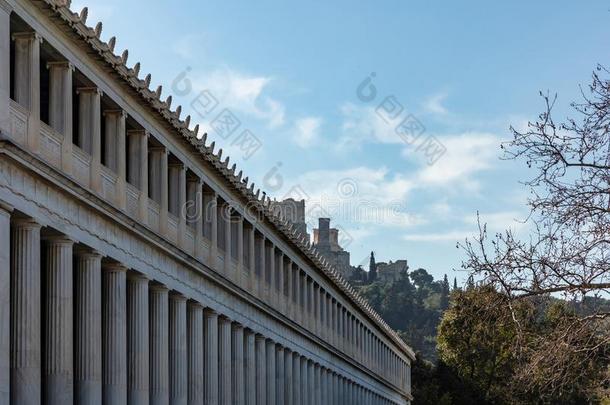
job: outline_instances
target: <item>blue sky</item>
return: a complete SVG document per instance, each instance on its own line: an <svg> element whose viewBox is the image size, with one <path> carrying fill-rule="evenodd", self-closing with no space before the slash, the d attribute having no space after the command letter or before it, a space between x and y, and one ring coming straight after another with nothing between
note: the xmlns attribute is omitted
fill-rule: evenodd
<svg viewBox="0 0 610 405"><path fill-rule="evenodd" d="M439 278L444 273L463 281L465 273L452 271L460 266L463 255L455 243L476 232L476 211L494 232L510 227L524 233L528 227L514 220L525 219L527 191L518 181L529 176L523 165L500 160L500 142L510 138L509 124L521 129L543 109L538 91L558 92L557 119L570 115L569 102L580 99L580 85L587 85L596 63L609 64L610 6L602 1L576 2L561 1L463 2L397 1L359 2L204 1L120 2L116 0L73 1L73 10L89 5L89 24L104 22L104 40L117 35L116 53L129 48L129 63L142 62L142 75L151 72L153 85L163 84L165 96L174 94L174 106L179 105L217 141L257 184L277 198L303 192L308 199L311 219L321 212L331 216L349 244L353 264L368 263L367 254L374 249L379 260L408 259L412 269L423 266ZM416 118L426 130L410 145L395 133L396 126L407 114ZM224 108L240 121L240 127L224 139L216 134L211 122ZM248 158L233 142L245 128L257 137L263 145ZM436 139L447 151L431 165L419 146L428 139ZM403 113L395 121L385 122L376 109L389 96ZM372 73L376 96L371 102L357 98L357 87ZM202 90L214 97L216 108L205 115L200 105Z"/></svg>

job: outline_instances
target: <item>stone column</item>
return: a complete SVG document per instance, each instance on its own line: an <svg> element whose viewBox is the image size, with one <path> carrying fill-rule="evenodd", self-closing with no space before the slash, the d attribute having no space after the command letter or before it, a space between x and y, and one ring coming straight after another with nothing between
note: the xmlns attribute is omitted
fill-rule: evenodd
<svg viewBox="0 0 610 405"><path fill-rule="evenodd" d="M275 356L275 376L276 404L280 405L284 404L285 380L285 376L284 349L281 345L276 345Z"/></svg>
<svg viewBox="0 0 610 405"><path fill-rule="evenodd" d="M301 392L301 403L304 405L308 405L310 400L309 383L309 375L307 365L307 358L301 355L300 362L300 370L301 382L300 386Z"/></svg>
<svg viewBox="0 0 610 405"><path fill-rule="evenodd" d="M275 344L272 340L268 339L266 342L266 350L265 348L266 356L266 392L267 404L272 405L276 405L276 361Z"/></svg>
<svg viewBox="0 0 610 405"><path fill-rule="evenodd" d="M313 363L310 359L308 362L307 360L308 380L308 402L310 405L314 405L316 396L315 391L315 378L314 367Z"/></svg>
<svg viewBox="0 0 610 405"><path fill-rule="evenodd" d="M170 394L170 404L175 405L186 405L188 396L187 391L187 376L188 368L187 345L187 308L186 297L177 293L173 293L169 295L169 378L170 384L169 388Z"/></svg>
<svg viewBox="0 0 610 405"><path fill-rule="evenodd" d="M74 281L75 301L75 367L74 371L75 399L75 404L102 404L102 398L102 286L101 261L102 257L98 252L79 248L76 252L76 264Z"/></svg>
<svg viewBox="0 0 610 405"><path fill-rule="evenodd" d="M297 352L293 352L293 359L292 363L293 367L293 380L292 387L293 385L292 399L292 403L296 405L301 405L301 392L302 386L301 388L302 383L301 378L301 365L300 356Z"/></svg>
<svg viewBox="0 0 610 405"><path fill-rule="evenodd" d="M49 124L54 130L63 135L61 150L61 160L62 170L69 175L72 173L72 150L73 138L72 79L74 67L69 61L60 61L58 62L48 62L47 67L49 71Z"/></svg>
<svg viewBox="0 0 610 405"><path fill-rule="evenodd" d="M127 380L127 393L128 403L134 405L144 405L149 403L149 290L148 285L149 281L146 277L134 274L129 274L127 284L127 365L128 369Z"/></svg>
<svg viewBox="0 0 610 405"><path fill-rule="evenodd" d="M293 319L293 295L294 297L293 288L293 280L292 261L286 256L286 262L284 266L285 275L288 289L287 288L286 304L285 311L287 317Z"/></svg>
<svg viewBox="0 0 610 405"><path fill-rule="evenodd" d="M208 258L208 264L211 268L216 269L217 263L217 251L218 247L217 238L217 197L215 192L206 191L203 195L204 212L206 221L210 231L209 238L210 236L210 246Z"/></svg>
<svg viewBox="0 0 610 405"><path fill-rule="evenodd" d="M11 381L10 377L11 363L11 352L10 348L11 342L11 319L10 315L11 303L11 242L11 228L10 223L12 208L6 204L0 202L0 405L10 405L10 389ZM4 21L5 17L2 6L4 3L0 0L0 21ZM4 27L0 27L0 35L4 32ZM9 41L5 38L0 38L0 41ZM5 61L0 61L1 66Z"/></svg>
<svg viewBox="0 0 610 405"><path fill-rule="evenodd" d="M44 404L58 404L73 403L73 256L73 241L64 236L56 236L45 239L45 267L44 272L46 296L44 308L45 335L43 373L44 383Z"/></svg>
<svg viewBox="0 0 610 405"><path fill-rule="evenodd" d="M266 341L264 336L258 334L255 336L256 362L256 405L267 405L267 397L266 395L267 391L266 378L267 374L266 369Z"/></svg>
<svg viewBox="0 0 610 405"><path fill-rule="evenodd" d="M219 346L218 350L219 358L218 364L219 386L219 403L222 405L232 405L232 391L234 388L231 384L232 379L231 374L232 370L231 363L231 320L223 316L219 318L218 327L218 338Z"/></svg>
<svg viewBox="0 0 610 405"><path fill-rule="evenodd" d="M248 243L249 255L249 267L250 271L249 276L250 280L249 281L250 291L253 293L258 291L257 286L257 280L255 276L256 259L255 254L255 244L256 240L255 235L255 228L253 223L248 231L249 245Z"/></svg>
<svg viewBox="0 0 610 405"><path fill-rule="evenodd" d="M120 209L125 210L126 206L125 186L126 178L126 155L125 151L126 143L126 125L125 127L126 113L122 110L107 110L104 112L105 122L105 143L104 148L105 152L106 166L112 170L117 174L116 193L116 203Z"/></svg>
<svg viewBox="0 0 610 405"><path fill-rule="evenodd" d="M228 275L231 268L231 259L232 261L231 248L232 243L231 234L231 209L229 204L225 203L222 208L222 214L223 218L222 224L224 227L224 244L225 248L224 255L224 272Z"/></svg>
<svg viewBox="0 0 610 405"><path fill-rule="evenodd" d="M149 344L150 356L149 364L150 370L149 390L150 402L151 405L165 405L169 404L169 337L168 290L165 286L154 284L149 286L149 316L150 338Z"/></svg>
<svg viewBox="0 0 610 405"><path fill-rule="evenodd" d="M203 345L204 339L203 314L203 306L196 302L190 301L187 307L187 339L188 361L188 405L202 405L205 399L204 382L204 349Z"/></svg>
<svg viewBox="0 0 610 405"><path fill-rule="evenodd" d="M103 275L102 322L102 351L103 355L102 362L102 382L103 404L127 404L127 368L126 357L127 353L126 310L126 268L120 264L104 265Z"/></svg>
<svg viewBox="0 0 610 405"><path fill-rule="evenodd" d="M245 367L244 371L245 399L246 405L256 405L256 365L255 342L255 335L253 331L247 328L244 332L244 359Z"/></svg>
<svg viewBox="0 0 610 405"><path fill-rule="evenodd" d="M184 247L185 245L186 219L184 209L186 198L186 169L183 163L173 165L175 173L174 172L175 179L172 190L170 190L170 198L175 198L176 210L178 221L178 229L177 242L179 246Z"/></svg>
<svg viewBox="0 0 610 405"><path fill-rule="evenodd" d="M284 291L285 278L284 269L284 254L280 249L278 252L278 257L276 271L278 278L278 284L279 282L278 291L278 303L279 309L282 314L286 315L286 301Z"/></svg>
<svg viewBox="0 0 610 405"><path fill-rule="evenodd" d="M187 180L187 204L188 210L186 211L187 219L187 224L192 227L193 227L195 236L195 246L194 253L196 258L202 261L204 257L203 246L203 207L202 184L201 180L197 178L191 178Z"/></svg>
<svg viewBox="0 0 610 405"><path fill-rule="evenodd" d="M0 0L0 140L11 135L10 104L11 77L10 72L10 15L12 11L12 6L5 0ZM4 387L0 386L0 403L4 404L3 398L8 392L8 387L5 393ZM1 376L8 378L8 373L0 373Z"/></svg>
<svg viewBox="0 0 610 405"><path fill-rule="evenodd" d="M77 93L79 97L79 113L78 144L83 151L91 155L90 170L90 188L95 192L99 194L101 191L101 179L100 175L101 155L101 90L95 87L82 87L77 89Z"/></svg>
<svg viewBox="0 0 610 405"><path fill-rule="evenodd" d="M333 403L336 404L340 404L339 385L339 378L337 374L338 373L333 372L332 377L332 393Z"/></svg>
<svg viewBox="0 0 610 405"><path fill-rule="evenodd" d="M148 178L149 174L148 163L148 134L143 130L131 130L126 132L129 154L127 161L127 178L128 182L140 190L140 195L138 203L138 218L141 223L145 225L148 223Z"/></svg>
<svg viewBox="0 0 610 405"><path fill-rule="evenodd" d="M152 199L156 201L159 205L159 231L163 236L167 236L168 206L168 150L163 146L157 146L159 147L149 148L150 152L150 158L149 175L151 179L150 184L151 188L150 192Z"/></svg>
<svg viewBox="0 0 610 405"><path fill-rule="evenodd" d="M308 288L307 292L308 292L307 298L308 304L307 306L308 310L308 320L309 330L316 334L315 327L315 297L314 284L314 280L308 277Z"/></svg>
<svg viewBox="0 0 610 405"><path fill-rule="evenodd" d="M40 323L41 319L40 306L41 293L40 276L40 225L31 219L16 219L13 223L10 246L11 276L11 302L10 306L12 314L10 332L10 345L11 349L10 362L10 386L11 403L18 404L38 404L41 400L41 332Z"/></svg>
<svg viewBox="0 0 610 405"><path fill-rule="evenodd" d="M243 233L243 224L244 218L240 215L238 216L237 229L237 271L239 275L242 287L245 287L243 274L244 268L244 256Z"/></svg>
<svg viewBox="0 0 610 405"><path fill-rule="evenodd" d="M245 381L244 376L245 376L244 353L244 328L240 325L234 322L232 325L231 347L232 361L231 380L233 396L233 404L240 405L245 405Z"/></svg>
<svg viewBox="0 0 610 405"><path fill-rule="evenodd" d="M267 296L268 287L266 283L266 274L267 270L266 263L266 238L261 232L260 237L260 252L259 250L260 258L260 272L258 280L258 287L259 285L258 294L258 298L265 300Z"/></svg>
<svg viewBox="0 0 610 405"><path fill-rule="evenodd" d="M291 405L294 404L293 399L293 393L294 389L293 382L293 352L288 349L284 349L284 380L283 384L284 390L284 397L283 401L278 402L281 404L287 404Z"/></svg>
<svg viewBox="0 0 610 405"><path fill-rule="evenodd" d="M294 288L294 292L295 298L294 303L293 320L297 323L301 323L301 282L300 271L298 267L293 266Z"/></svg>
<svg viewBox="0 0 610 405"><path fill-rule="evenodd" d="M205 369L204 373L205 379L205 405L214 405L219 403L219 383L218 368L219 364L218 345L218 313L207 307L204 311L204 344L205 348L204 355L204 363Z"/></svg>
<svg viewBox="0 0 610 405"><path fill-rule="evenodd" d="M40 44L43 42L41 36L34 32L13 33L13 37L15 44L14 51L14 91L15 101L29 111L27 130L27 138L26 143L28 147L32 152L37 153L39 149L40 125Z"/></svg>
<svg viewBox="0 0 610 405"><path fill-rule="evenodd" d="M314 377L315 395L313 403L316 404L321 404L322 402L322 395L321 378L321 374L320 365L316 363L313 367Z"/></svg>

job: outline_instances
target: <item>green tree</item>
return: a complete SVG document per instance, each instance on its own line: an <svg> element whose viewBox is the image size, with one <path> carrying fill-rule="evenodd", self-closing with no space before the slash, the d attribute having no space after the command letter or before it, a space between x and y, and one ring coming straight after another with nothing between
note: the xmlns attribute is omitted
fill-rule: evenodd
<svg viewBox="0 0 610 405"><path fill-rule="evenodd" d="M440 311L445 311L449 306L450 285L446 274L445 274L442 282L441 283L440 307Z"/></svg>

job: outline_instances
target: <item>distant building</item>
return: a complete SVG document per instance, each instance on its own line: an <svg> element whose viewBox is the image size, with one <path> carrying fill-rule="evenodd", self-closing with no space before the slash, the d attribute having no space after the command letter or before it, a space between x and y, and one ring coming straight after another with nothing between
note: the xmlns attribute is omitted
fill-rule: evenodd
<svg viewBox="0 0 610 405"><path fill-rule="evenodd" d="M390 261L389 263L382 262L376 263L377 276L377 280L387 283L395 281L399 278L401 273L408 271L409 267L407 261L408 260L398 260L394 262Z"/></svg>
<svg viewBox="0 0 610 405"><path fill-rule="evenodd" d="M277 202L278 201L273 202L273 210L279 213L282 218L291 222L296 228L300 232L310 240L310 236L307 232L307 226L305 220L305 200L296 200L290 198Z"/></svg>
<svg viewBox="0 0 610 405"><path fill-rule="evenodd" d="M330 218L319 218L319 227L313 230L313 243L320 253L324 255L330 263L332 265L342 274L344 278L348 279L352 277L355 268L350 265L350 253L342 248L339 244L339 230L335 228L330 228Z"/></svg>

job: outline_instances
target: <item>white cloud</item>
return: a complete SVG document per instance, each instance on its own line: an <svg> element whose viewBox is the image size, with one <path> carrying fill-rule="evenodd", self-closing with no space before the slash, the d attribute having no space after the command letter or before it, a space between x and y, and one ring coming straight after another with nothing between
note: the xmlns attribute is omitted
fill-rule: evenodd
<svg viewBox="0 0 610 405"><path fill-rule="evenodd" d="M227 68L202 73L192 80L195 93L205 90L209 90L222 106L229 109L240 118L239 113L250 115L257 119L264 120L271 129L283 125L285 118L285 108L283 104L269 95L269 88L272 81L272 77L247 75Z"/></svg>
<svg viewBox="0 0 610 405"><path fill-rule="evenodd" d="M470 232L468 231L447 231L449 232L429 233L419 233L407 234L403 236L404 241L421 242L457 242L476 235L475 231Z"/></svg>
<svg viewBox="0 0 610 405"><path fill-rule="evenodd" d="M421 223L421 219L406 210L406 201L409 191L413 188L413 184L404 176L400 174L390 174L386 168L373 169L365 167L358 167L344 170L320 170L307 172L299 176L293 181L285 184L295 185L307 195L297 198L305 198L308 221L315 224L319 216L330 216L333 220L344 225L351 224L373 224L378 226L406 227ZM279 197L290 196L293 189L286 187L283 191L278 193Z"/></svg>
<svg viewBox="0 0 610 405"><path fill-rule="evenodd" d="M460 135L440 137L436 138L446 147L446 153L432 165L425 165L417 174L417 184L443 186L459 184L471 188L475 188L479 185L473 178L474 174L492 168L492 163L498 159L500 139L494 135L486 133L465 133ZM424 159L423 154L411 148L404 148L403 157L409 158Z"/></svg>
<svg viewBox="0 0 610 405"><path fill-rule="evenodd" d="M322 123L321 118L317 117L305 117L307 118L298 119L295 124L295 130L294 134L293 139L296 144L302 148L306 148L310 146L315 143L318 139L319 135L319 130Z"/></svg>
<svg viewBox="0 0 610 405"><path fill-rule="evenodd" d="M357 147L364 143L375 143L396 144L402 142L401 138L393 131L397 123L387 122L379 115L378 115L373 107L359 106L352 103L346 103L340 109L343 118L342 129L342 134L338 143L339 147L353 146Z"/></svg>
<svg viewBox="0 0 610 405"><path fill-rule="evenodd" d="M433 114L444 115L448 113L448 111L443 105L443 103L449 95L445 93L440 93L431 96L424 102L423 106L425 111Z"/></svg>

